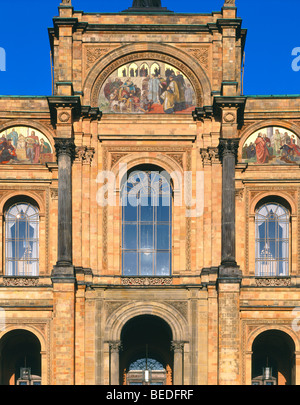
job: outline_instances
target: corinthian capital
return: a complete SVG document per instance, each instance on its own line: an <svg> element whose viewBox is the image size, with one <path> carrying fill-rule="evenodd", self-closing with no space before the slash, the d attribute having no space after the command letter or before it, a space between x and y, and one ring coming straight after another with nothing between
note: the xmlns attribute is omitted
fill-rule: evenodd
<svg viewBox="0 0 300 405"><path fill-rule="evenodd" d="M174 352L178 353L182 353L184 349L184 342L180 341L172 341L171 344L171 348Z"/></svg>
<svg viewBox="0 0 300 405"><path fill-rule="evenodd" d="M222 162L225 155L229 155L234 156L236 163L237 161L238 152L239 144L239 139L233 138L221 138L219 144L218 148L219 152L219 157Z"/></svg>
<svg viewBox="0 0 300 405"><path fill-rule="evenodd" d="M70 156L72 161L74 160L75 156L75 147L74 140L71 138L55 138L55 146L57 158L58 159L60 155L66 155Z"/></svg>
<svg viewBox="0 0 300 405"><path fill-rule="evenodd" d="M118 353L121 350L122 346L121 341L117 340L119 341L112 341L108 342L109 344L110 351L114 353Z"/></svg>

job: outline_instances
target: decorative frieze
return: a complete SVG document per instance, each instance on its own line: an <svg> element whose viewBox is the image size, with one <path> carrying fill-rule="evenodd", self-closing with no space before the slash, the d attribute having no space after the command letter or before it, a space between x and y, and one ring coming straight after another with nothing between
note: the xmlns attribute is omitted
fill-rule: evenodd
<svg viewBox="0 0 300 405"><path fill-rule="evenodd" d="M21 277L4 277L3 280L3 285L6 286L23 286L21 287L28 286L36 286L40 283L38 278L26 277L19 276Z"/></svg>
<svg viewBox="0 0 300 405"><path fill-rule="evenodd" d="M279 286L290 286L291 284L291 279L288 277L271 277L269 278L256 278L256 285L259 286L263 286L267 287L272 286L278 287Z"/></svg>
<svg viewBox="0 0 300 405"><path fill-rule="evenodd" d="M123 277L121 281L122 285L133 286L160 286L172 285L174 280L170 277Z"/></svg>

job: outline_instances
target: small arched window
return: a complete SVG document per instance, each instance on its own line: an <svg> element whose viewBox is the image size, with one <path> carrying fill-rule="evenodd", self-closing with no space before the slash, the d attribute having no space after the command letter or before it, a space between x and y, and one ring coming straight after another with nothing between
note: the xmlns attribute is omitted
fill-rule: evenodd
<svg viewBox="0 0 300 405"><path fill-rule="evenodd" d="M38 276L39 270L39 210L33 205L26 202L20 202L9 206L5 215L5 274L9 276Z"/></svg>
<svg viewBox="0 0 300 405"><path fill-rule="evenodd" d="M257 209L255 218L256 236L256 276L287 276L289 273L289 225L290 213L282 204L269 202L262 205Z"/></svg>
<svg viewBox="0 0 300 405"><path fill-rule="evenodd" d="M169 180L162 174L157 171L145 170L139 170L131 173L121 190L122 220L122 274L125 276L167 276L171 274L172 216L172 191Z"/></svg>

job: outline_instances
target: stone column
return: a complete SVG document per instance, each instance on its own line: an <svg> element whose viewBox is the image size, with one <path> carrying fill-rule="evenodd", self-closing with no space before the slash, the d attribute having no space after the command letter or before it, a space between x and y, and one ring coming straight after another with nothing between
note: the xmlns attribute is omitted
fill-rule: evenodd
<svg viewBox="0 0 300 405"><path fill-rule="evenodd" d="M110 343L109 341L110 359L110 385L118 385L120 384L119 377L120 373L119 366L119 353L121 346L121 342L119 341L111 341Z"/></svg>
<svg viewBox="0 0 300 405"><path fill-rule="evenodd" d="M219 155L222 162L222 244L221 248L222 252L221 265L221 275L227 276L234 275L237 269L235 246L236 245L235 228L235 167L237 159L237 154L239 143L239 139L227 139L221 138L219 145Z"/></svg>
<svg viewBox="0 0 300 405"><path fill-rule="evenodd" d="M236 240L235 209L235 169L237 162L239 144L238 133L238 126L243 114L246 99L243 97L222 97L214 101L221 111L222 123L221 136L219 142L219 157L222 163L222 207L221 234L222 238L221 247L221 263L219 267L217 283L218 289L218 383L221 385L239 385L241 376L240 361L240 287L242 275L239 267L236 261Z"/></svg>
<svg viewBox="0 0 300 405"><path fill-rule="evenodd" d="M69 138L56 138L55 143L58 165L58 245L57 262L53 270L53 278L59 278L74 277L74 268L72 262L72 164L75 154L75 147L73 139Z"/></svg>
<svg viewBox="0 0 300 405"><path fill-rule="evenodd" d="M173 384L176 385L183 385L184 381L183 369L184 371L183 363L184 343L179 341L173 341L172 344L172 349L174 352L174 357L173 378Z"/></svg>

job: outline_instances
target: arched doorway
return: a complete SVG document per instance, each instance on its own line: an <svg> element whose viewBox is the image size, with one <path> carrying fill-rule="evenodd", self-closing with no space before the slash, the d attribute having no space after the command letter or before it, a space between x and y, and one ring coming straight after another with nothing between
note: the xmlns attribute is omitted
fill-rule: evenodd
<svg viewBox="0 0 300 405"><path fill-rule="evenodd" d="M41 346L37 337L29 331L17 329L6 333L2 338L0 342L0 357L1 361L0 366L0 379L1 385L41 385Z"/></svg>
<svg viewBox="0 0 300 405"><path fill-rule="evenodd" d="M120 353L120 381L127 385L172 385L173 353L171 348L172 342L172 332L168 324L159 317L150 315L142 315L129 320L122 329L121 338L122 349Z"/></svg>
<svg viewBox="0 0 300 405"><path fill-rule="evenodd" d="M295 384L295 344L291 337L287 334L279 330L270 330L264 332L257 336L253 343L252 350L252 384L257 385L270 385L274 384L279 385L291 385Z"/></svg>

